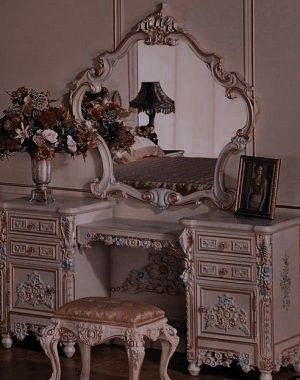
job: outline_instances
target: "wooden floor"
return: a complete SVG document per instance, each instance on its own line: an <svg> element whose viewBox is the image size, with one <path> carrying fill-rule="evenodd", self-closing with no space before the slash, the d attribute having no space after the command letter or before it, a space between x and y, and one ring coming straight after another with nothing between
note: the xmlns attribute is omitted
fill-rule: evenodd
<svg viewBox="0 0 300 380"><path fill-rule="evenodd" d="M18 344L8 351L0 346L0 380L46 380L50 378L51 370L48 359L41 350L37 344L28 346ZM119 346L112 346L102 345L93 348L92 355L92 367L90 380L124 380L128 378L128 371L126 354L123 348ZM195 377L189 376L186 369L187 365L184 354L175 354L173 357L169 366L169 374L172 380L241 380L239 379L252 380L259 379L258 373L253 371L246 375L237 369L217 368L203 368L200 374ZM141 374L141 380L159 380L158 371L159 356L160 352L156 350L146 350L146 355ZM80 359L78 349L73 358L69 359L61 356L62 374L62 380L74 380L79 379ZM274 380L300 380L300 374L298 378L296 373L291 370L283 369L280 373L273 376Z"/></svg>

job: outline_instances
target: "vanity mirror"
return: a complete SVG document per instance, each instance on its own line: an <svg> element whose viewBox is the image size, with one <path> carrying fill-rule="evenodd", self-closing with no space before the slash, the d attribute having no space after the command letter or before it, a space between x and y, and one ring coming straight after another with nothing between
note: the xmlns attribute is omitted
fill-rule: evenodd
<svg viewBox="0 0 300 380"><path fill-rule="evenodd" d="M175 100L175 113L167 114L157 114L155 118L155 131L158 137L158 154L125 164L114 165L110 149L102 137L98 138L98 147L103 166L102 176L92 181L91 190L95 197L105 198L117 193L151 203L163 209L173 205L181 205L209 200L219 208L226 209L232 207L234 200L234 191L225 187L224 172L229 156L244 150L252 132L255 107L251 89L235 72L226 72L219 57L200 48L195 38L179 25L174 18L166 14L166 5L161 5L158 10L141 21L127 34L114 51L101 53L97 60L99 64L83 72L76 80L70 97L73 113L78 120L85 121L85 116L82 110L82 102L87 93L99 94L103 87L117 89L121 95L125 109L129 105L129 101L136 98L142 82L159 82L166 95ZM133 127L147 125L148 119L145 114L135 114L134 109L127 123Z"/></svg>

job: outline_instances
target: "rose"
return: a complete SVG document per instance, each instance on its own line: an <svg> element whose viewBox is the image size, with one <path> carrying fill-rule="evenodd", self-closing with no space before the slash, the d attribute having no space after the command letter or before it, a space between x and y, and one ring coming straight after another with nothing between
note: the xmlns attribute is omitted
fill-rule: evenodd
<svg viewBox="0 0 300 380"><path fill-rule="evenodd" d="M42 132L42 135L46 141L50 142L51 144L55 144L57 142L57 138L58 134L53 130L49 129L47 129Z"/></svg>
<svg viewBox="0 0 300 380"><path fill-rule="evenodd" d="M77 149L77 145L73 138L71 137L73 136L68 135L67 138L67 144L68 148L71 153L76 153Z"/></svg>

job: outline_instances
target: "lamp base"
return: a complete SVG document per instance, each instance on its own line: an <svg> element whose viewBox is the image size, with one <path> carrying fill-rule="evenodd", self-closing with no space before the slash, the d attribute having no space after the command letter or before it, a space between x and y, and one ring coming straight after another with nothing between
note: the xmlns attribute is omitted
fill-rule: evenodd
<svg viewBox="0 0 300 380"><path fill-rule="evenodd" d="M154 131L154 127L151 125L147 125L145 126L141 126L137 128L137 133L138 135L149 139L154 143L157 145L158 143L158 138L156 132Z"/></svg>

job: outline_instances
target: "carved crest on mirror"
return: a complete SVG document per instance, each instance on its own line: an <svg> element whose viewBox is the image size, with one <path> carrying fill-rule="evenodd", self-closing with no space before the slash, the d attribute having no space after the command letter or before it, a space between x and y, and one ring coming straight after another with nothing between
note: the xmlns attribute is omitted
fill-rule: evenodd
<svg viewBox="0 0 300 380"><path fill-rule="evenodd" d="M200 203L206 199L219 208L228 209L233 206L235 193L233 189L228 189L225 184L225 169L229 156L244 151L253 130L255 112L256 108L252 89L237 73L225 71L221 58L215 54L204 51L193 36L171 16L166 13L166 5L162 3L158 10L139 22L122 40L114 51L105 51L97 57L97 64L81 73L74 82L75 86L70 95L70 100L74 116L80 121L86 122L82 111L82 103L86 93L99 93L103 87L103 83L110 77L121 58L127 55L132 47L140 41L144 41L146 45L159 45L176 46L177 42L183 42L192 50L196 57L205 64L213 80L224 88L224 94L229 100L239 98L245 106L246 114L245 120L236 131L232 138L222 148L217 158L214 171L212 188L208 190L200 190L185 194L166 188L138 189L115 179L114 167L110 149L103 138L99 134L98 143L98 149L102 160L103 174L92 181L90 187L94 196L103 199L107 198L118 193L125 197L129 196L139 200L144 201L163 209L173 205L182 205L192 203Z"/></svg>

